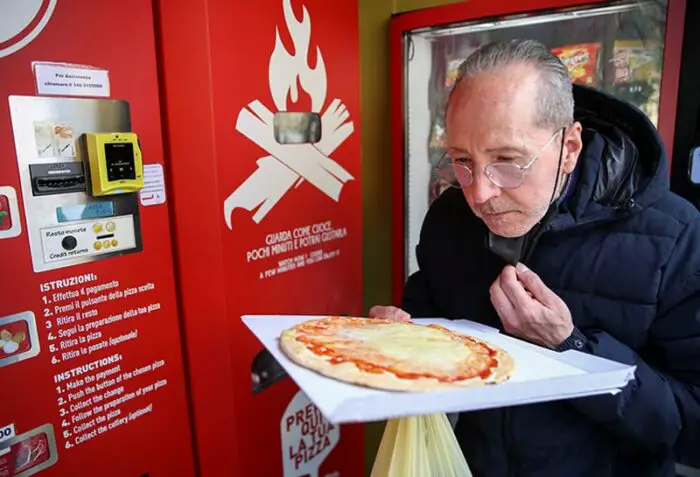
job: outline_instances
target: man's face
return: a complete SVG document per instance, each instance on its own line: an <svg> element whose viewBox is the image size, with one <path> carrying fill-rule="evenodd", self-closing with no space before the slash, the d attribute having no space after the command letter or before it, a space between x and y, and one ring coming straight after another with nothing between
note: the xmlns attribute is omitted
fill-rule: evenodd
<svg viewBox="0 0 700 477"><path fill-rule="evenodd" d="M470 207L494 234L506 237L516 237L524 235L542 218L548 209L554 188L560 156L562 160L558 188L563 184L563 175L572 173L581 147L581 126L577 123L567 128L564 133L564 146L562 154L562 130L542 128L536 125L539 74L528 65L512 65L461 83L453 93L447 112L446 121L448 153L454 161L471 169L473 177L472 183L462 189ZM497 187L484 173L484 167L495 162L509 162L525 166L539 153L538 157L526 171L522 185L514 190ZM547 143L555 134L555 138Z"/></svg>

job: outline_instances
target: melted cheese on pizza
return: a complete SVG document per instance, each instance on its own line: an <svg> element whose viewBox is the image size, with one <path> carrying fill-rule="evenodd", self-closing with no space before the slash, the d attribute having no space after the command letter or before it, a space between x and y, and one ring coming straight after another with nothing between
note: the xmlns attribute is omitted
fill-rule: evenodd
<svg viewBox="0 0 700 477"><path fill-rule="evenodd" d="M478 379L486 381L493 379L502 379L506 374L493 374L500 366L508 371L512 370L512 362L506 354L478 339L457 333L439 325L424 325L380 319L371 319L347 317L330 317L300 323L282 334L283 349L308 367L355 382L377 384L377 376L383 376L378 379L423 380L421 385L424 389L426 380L434 380L441 385ZM394 384L387 385L387 389L405 389Z"/></svg>
<svg viewBox="0 0 700 477"><path fill-rule="evenodd" d="M430 377L443 381L452 381L479 376L485 379L497 363L493 357L493 351L489 347L470 338L456 334L440 326L426 326L383 320L350 319L329 319L305 323L298 328L298 338L312 353L325 357L331 364L352 363L363 371L373 373L389 372L401 378L414 379L421 377Z"/></svg>
<svg viewBox="0 0 700 477"><path fill-rule="evenodd" d="M434 370L438 368L453 368L455 363L463 362L469 358L471 350L462 343L452 339L439 329L424 327L388 324L380 326L349 328L341 328L338 333L338 337L343 344L339 348L349 351L353 348L358 351L363 350L372 354L381 354L386 360L407 363L411 363L412 367L429 369ZM349 343L344 343L344 339L348 339Z"/></svg>

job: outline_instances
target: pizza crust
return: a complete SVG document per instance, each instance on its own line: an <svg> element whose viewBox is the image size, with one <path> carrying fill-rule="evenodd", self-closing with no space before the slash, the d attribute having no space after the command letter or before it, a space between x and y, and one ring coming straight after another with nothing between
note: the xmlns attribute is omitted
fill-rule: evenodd
<svg viewBox="0 0 700 477"><path fill-rule="evenodd" d="M418 377L414 379L403 379L388 371L379 373L367 372L360 369L352 362L332 363L328 357L319 355L310 350L307 345L297 339L296 327L292 327L281 334L280 339L280 346L285 355L299 365L331 378L367 387L398 391L423 391L441 389L477 387L489 384L495 384L508 380L515 369L515 363L512 357L504 350L478 339L495 352L494 357L499 364L493 368L491 375L485 380L479 377L451 382L442 382L435 378Z"/></svg>

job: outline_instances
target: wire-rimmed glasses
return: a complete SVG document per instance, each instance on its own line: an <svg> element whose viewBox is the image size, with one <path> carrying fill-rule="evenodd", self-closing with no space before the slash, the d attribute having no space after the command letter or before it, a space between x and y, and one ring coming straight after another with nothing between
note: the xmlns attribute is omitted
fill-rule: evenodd
<svg viewBox="0 0 700 477"><path fill-rule="evenodd" d="M517 164L512 162L491 162L484 169L484 173L489 180L495 185L500 188L507 189L514 189L519 187L523 184L528 170L561 131L563 135L567 128L561 128L555 132L535 156L534 156L524 165ZM465 188L470 186L473 182L473 172L471 168L457 159L453 158L446 152L436 166L438 176L441 181L455 188Z"/></svg>

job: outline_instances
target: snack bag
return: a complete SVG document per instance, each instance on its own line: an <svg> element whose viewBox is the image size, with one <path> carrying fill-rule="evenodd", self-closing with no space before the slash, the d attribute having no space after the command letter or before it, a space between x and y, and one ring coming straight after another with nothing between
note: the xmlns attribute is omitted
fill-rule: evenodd
<svg viewBox="0 0 700 477"><path fill-rule="evenodd" d="M567 66L573 82L590 86L596 86L598 82L598 62L599 52L601 47L601 43L585 43L587 44L570 45L552 49L552 52Z"/></svg>
<svg viewBox="0 0 700 477"><path fill-rule="evenodd" d="M614 66L614 93L617 98L630 102L643 111L655 125L658 124L658 116L660 97L661 69L662 65L661 47L657 42L637 40L616 40L614 47L614 57L611 61Z"/></svg>
<svg viewBox="0 0 700 477"><path fill-rule="evenodd" d="M615 78L614 83L617 84L637 81L648 82L659 82L661 74L661 49L657 43L638 40L616 40L614 47L614 57L612 61L615 67Z"/></svg>
<svg viewBox="0 0 700 477"><path fill-rule="evenodd" d="M458 444L447 416L443 413L420 416L414 416L391 420L387 423L373 467L370 477L473 477Z"/></svg>

